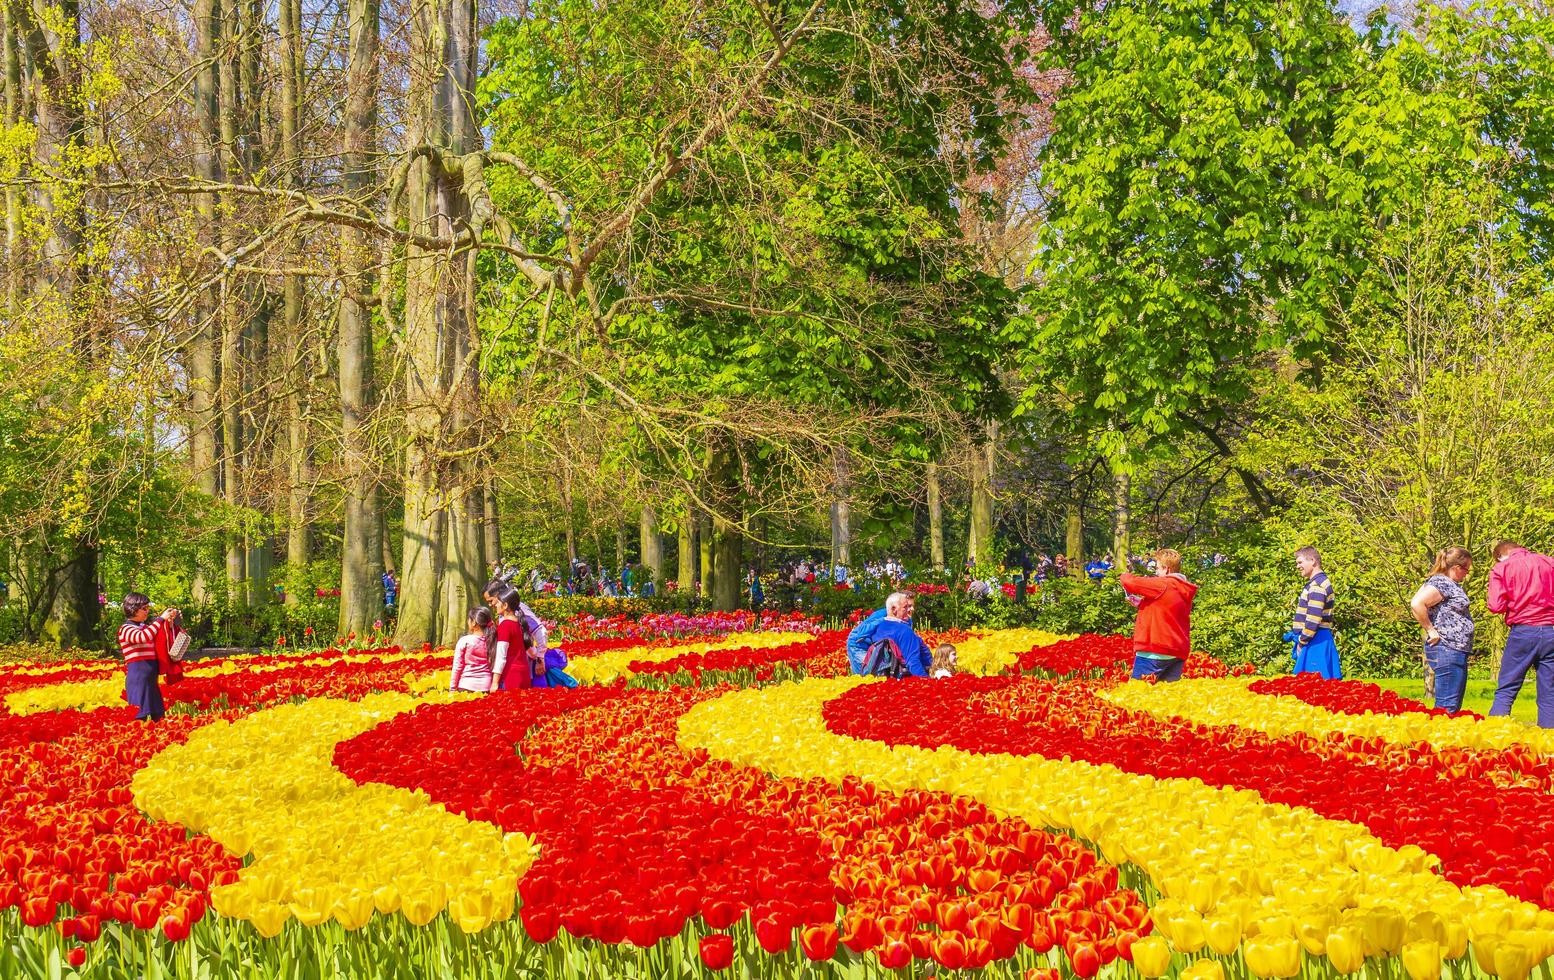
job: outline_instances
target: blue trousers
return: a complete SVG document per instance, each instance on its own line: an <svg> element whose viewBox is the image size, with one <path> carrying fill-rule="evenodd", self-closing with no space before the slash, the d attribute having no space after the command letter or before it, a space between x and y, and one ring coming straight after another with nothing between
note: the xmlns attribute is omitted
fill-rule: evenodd
<svg viewBox="0 0 1554 980"><path fill-rule="evenodd" d="M1442 642L1424 647L1425 658L1435 676L1434 707L1454 712L1460 711L1467 681L1468 663L1468 653L1448 646Z"/></svg>
<svg viewBox="0 0 1554 980"><path fill-rule="evenodd" d="M126 697L129 703L138 709L136 720L160 720L165 714L164 702L158 683L158 672L156 660L134 662L126 665Z"/></svg>
<svg viewBox="0 0 1554 980"><path fill-rule="evenodd" d="M1554 626L1512 625L1510 629L1501 664L1498 684L1490 716L1508 716L1530 669L1535 671L1539 728L1554 728Z"/></svg>
<svg viewBox="0 0 1554 980"><path fill-rule="evenodd" d="M1154 676L1158 682L1174 682L1181 678L1184 667L1184 661L1176 658L1161 660L1136 655L1132 669L1131 679L1142 679L1149 676Z"/></svg>

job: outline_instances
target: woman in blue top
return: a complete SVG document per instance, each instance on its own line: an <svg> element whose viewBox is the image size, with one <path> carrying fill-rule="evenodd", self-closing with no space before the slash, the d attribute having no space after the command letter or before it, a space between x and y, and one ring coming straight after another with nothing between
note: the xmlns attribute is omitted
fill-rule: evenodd
<svg viewBox="0 0 1554 980"><path fill-rule="evenodd" d="M1430 575L1411 600L1410 609L1424 631L1424 660L1427 668L1434 676L1434 706L1452 712L1460 711L1466 684L1468 660L1472 647L1475 626L1471 614L1469 599L1462 584L1471 575L1472 557L1465 547L1450 547L1438 553Z"/></svg>

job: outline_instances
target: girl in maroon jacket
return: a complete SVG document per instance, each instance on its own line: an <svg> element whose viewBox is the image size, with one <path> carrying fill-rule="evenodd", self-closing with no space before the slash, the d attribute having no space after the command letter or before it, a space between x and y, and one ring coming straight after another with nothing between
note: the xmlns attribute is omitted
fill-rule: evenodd
<svg viewBox="0 0 1554 980"><path fill-rule="evenodd" d="M1181 575L1181 555L1173 549L1161 549L1155 553L1156 571L1154 576L1139 576L1125 573L1120 576L1121 585L1132 598L1137 597L1138 612L1134 634L1135 658L1132 673L1134 679L1152 677L1161 682L1177 681L1181 677L1185 660L1190 652L1190 614L1197 587Z"/></svg>

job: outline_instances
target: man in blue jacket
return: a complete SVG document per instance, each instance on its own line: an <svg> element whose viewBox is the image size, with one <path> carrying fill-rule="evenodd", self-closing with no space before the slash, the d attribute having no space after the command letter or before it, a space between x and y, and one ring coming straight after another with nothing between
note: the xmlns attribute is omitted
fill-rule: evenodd
<svg viewBox="0 0 1554 980"><path fill-rule="evenodd" d="M931 652L912 628L912 617L915 610L915 600L909 593L897 592L888 596L884 608L873 613L852 630L847 640L847 650L852 672L862 674L868 647L880 640L889 640L895 643L911 675L925 677L929 675L931 664Z"/></svg>

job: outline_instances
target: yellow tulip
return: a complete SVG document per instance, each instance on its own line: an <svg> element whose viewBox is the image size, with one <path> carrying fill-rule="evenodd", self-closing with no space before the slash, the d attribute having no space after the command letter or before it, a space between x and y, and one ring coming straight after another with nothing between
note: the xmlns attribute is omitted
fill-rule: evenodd
<svg viewBox="0 0 1554 980"><path fill-rule="evenodd" d="M374 913L374 898L372 892L362 891L352 891L337 898L332 909L333 918L347 931L353 931L365 925Z"/></svg>
<svg viewBox="0 0 1554 980"><path fill-rule="evenodd" d="M1327 935L1325 946L1326 954L1335 971L1341 974L1352 974L1358 972L1364 964L1364 949L1361 931L1353 926L1339 926Z"/></svg>
<svg viewBox="0 0 1554 980"><path fill-rule="evenodd" d="M1156 935L1151 935L1136 941L1132 947L1132 961L1142 976L1150 980L1163 976L1169 968L1171 960L1171 950L1164 939Z"/></svg>
<svg viewBox="0 0 1554 980"><path fill-rule="evenodd" d="M495 903L490 892L482 890L461 894L452 905L453 918L463 932L471 934L481 931L491 924Z"/></svg>
<svg viewBox="0 0 1554 980"><path fill-rule="evenodd" d="M1481 937L1490 936L1500 937L1511 929L1510 913L1506 910L1498 907L1481 909L1468 916L1466 922L1471 941L1477 945Z"/></svg>
<svg viewBox="0 0 1554 980"><path fill-rule="evenodd" d="M1260 936L1247 939L1241 950L1249 970L1255 976L1261 978L1287 978L1296 976L1300 971L1300 946L1293 938L1282 936Z"/></svg>
<svg viewBox="0 0 1554 980"><path fill-rule="evenodd" d="M288 911L285 907L274 904L265 904L252 909L246 917L264 938L274 938L280 934L287 920L290 916Z"/></svg>
<svg viewBox="0 0 1554 980"><path fill-rule="evenodd" d="M384 884L374 889L373 894L374 907L380 914L389 915L399 911L401 901L399 889L393 884Z"/></svg>
<svg viewBox="0 0 1554 980"><path fill-rule="evenodd" d="M317 926L331 917L333 903L330 896L321 890L312 888L300 888L295 890L293 900L288 904L291 914L305 926Z"/></svg>
<svg viewBox="0 0 1554 980"><path fill-rule="evenodd" d="M1446 959L1455 961L1463 957L1467 951L1469 939L1469 935L1466 925L1455 919L1444 923L1444 955Z"/></svg>
<svg viewBox="0 0 1554 980"><path fill-rule="evenodd" d="M1187 886L1185 897L1188 904L1201 914L1206 914L1213 910L1219 898L1222 882L1216 877L1211 876L1192 879Z"/></svg>
<svg viewBox="0 0 1554 980"><path fill-rule="evenodd" d="M1486 933L1471 941L1474 960L1482 972L1489 975L1498 975L1495 960L1496 951L1501 942L1500 934Z"/></svg>
<svg viewBox="0 0 1554 980"><path fill-rule="evenodd" d="M1297 938L1297 925L1291 917L1286 915L1274 915L1255 920L1247 931L1249 935L1271 938Z"/></svg>
<svg viewBox="0 0 1554 980"><path fill-rule="evenodd" d="M1376 951L1372 956L1380 953L1395 954L1402 948L1407 927L1407 921L1402 914L1395 909L1387 907L1378 907L1369 910L1362 920L1362 929L1368 948Z"/></svg>
<svg viewBox="0 0 1554 980"><path fill-rule="evenodd" d="M1296 923L1297 938L1307 953L1315 958L1326 954L1326 940L1334 925L1334 918L1331 914L1314 911L1302 913Z"/></svg>
<svg viewBox="0 0 1554 980"><path fill-rule="evenodd" d="M1493 953L1494 973L1502 980L1526 980L1534 963L1532 951L1519 942L1508 941L1499 944Z"/></svg>
<svg viewBox="0 0 1554 980"><path fill-rule="evenodd" d="M1405 944L1424 939L1432 940L1443 945L1446 939L1446 925L1441 916L1433 911L1427 910L1415 914L1409 921L1405 936Z"/></svg>
<svg viewBox="0 0 1554 980"><path fill-rule="evenodd" d="M1190 955L1196 953L1204 947L1207 941L1203 919L1194 911L1189 909L1168 921L1167 935L1177 950Z"/></svg>
<svg viewBox="0 0 1554 980"><path fill-rule="evenodd" d="M1441 945L1433 939L1418 939L1404 945L1401 951L1401 959L1410 980L1438 980L1441 974L1442 964Z"/></svg>
<svg viewBox="0 0 1554 980"><path fill-rule="evenodd" d="M1225 980L1223 968L1219 962L1211 959L1200 959L1184 969L1179 975L1179 980Z"/></svg>
<svg viewBox="0 0 1554 980"><path fill-rule="evenodd" d="M1205 931L1209 948L1215 953L1222 956L1231 956L1240 945L1242 937L1242 929L1239 915L1217 915L1205 921Z"/></svg>

